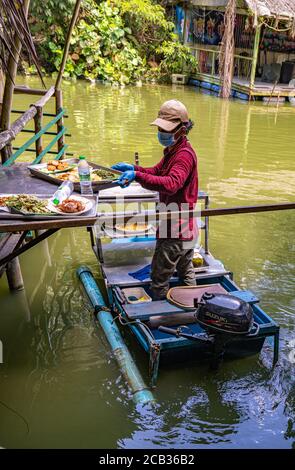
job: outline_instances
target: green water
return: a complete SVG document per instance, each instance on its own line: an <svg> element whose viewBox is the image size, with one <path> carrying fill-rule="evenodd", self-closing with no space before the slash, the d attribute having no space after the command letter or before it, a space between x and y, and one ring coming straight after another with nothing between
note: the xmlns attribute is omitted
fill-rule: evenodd
<svg viewBox="0 0 295 470"><path fill-rule="evenodd" d="M87 264L97 273L97 262L91 251L87 231L83 229L61 231L20 258L25 282L26 292L10 295L4 277L0 282L0 336L4 350L4 363L0 365L0 446L11 448L54 447L108 447L131 448L147 447L234 448L289 448L295 445L295 375L290 340L295 339L294 260L294 212L288 211L251 215L241 215L210 219L210 249L235 275L235 280L244 288L253 290L261 299L262 306L281 326L280 359L275 369L271 370L272 344L266 343L260 356L225 363L218 373L210 373L207 366L186 364L177 368L173 366L161 370L155 395L157 400L156 408L136 408L102 334L95 326L76 279L75 270L81 264ZM295 201L295 170L294 159L295 109L287 106L278 108L255 103L226 102L199 92L193 88L162 86L118 89L80 82L74 84L64 84L64 102L70 116L66 125L71 133L70 150L77 154L82 153L103 164L110 164L122 160L133 161L134 152L138 151L143 165L151 165L161 157L161 150L154 130L149 125L161 103L167 99L176 98L185 103L195 124L190 139L198 155L201 189L210 191L212 207ZM136 361L147 380L147 361L126 331L126 340L135 352ZM15 108L26 107L33 99L16 96ZM15 409L28 422L29 432L23 420L4 405ZM27 79L27 85L37 86L37 80Z"/></svg>

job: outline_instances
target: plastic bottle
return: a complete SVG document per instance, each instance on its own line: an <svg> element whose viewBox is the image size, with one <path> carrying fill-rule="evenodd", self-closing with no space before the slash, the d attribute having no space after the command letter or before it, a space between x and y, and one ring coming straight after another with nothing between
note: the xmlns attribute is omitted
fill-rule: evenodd
<svg viewBox="0 0 295 470"><path fill-rule="evenodd" d="M66 199L72 194L74 187L72 182L70 181L64 181L58 188L56 192L54 193L52 197L52 201L54 205L58 205Z"/></svg>
<svg viewBox="0 0 295 470"><path fill-rule="evenodd" d="M78 171L80 182L81 194L84 195L92 195L93 193L89 166L86 160L85 156L80 156L79 159L78 167Z"/></svg>

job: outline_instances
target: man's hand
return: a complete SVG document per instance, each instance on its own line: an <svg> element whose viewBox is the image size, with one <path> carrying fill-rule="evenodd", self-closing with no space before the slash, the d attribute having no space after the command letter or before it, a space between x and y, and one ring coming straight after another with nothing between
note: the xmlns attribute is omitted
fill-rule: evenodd
<svg viewBox="0 0 295 470"><path fill-rule="evenodd" d="M118 184L123 188L129 186L131 182L135 179L135 171L133 170L128 170L130 171L125 171L120 177L118 181Z"/></svg>
<svg viewBox="0 0 295 470"><path fill-rule="evenodd" d="M111 167L112 168L116 170L124 172L134 170L134 166L132 164L124 163L126 162L121 162L116 164Z"/></svg>

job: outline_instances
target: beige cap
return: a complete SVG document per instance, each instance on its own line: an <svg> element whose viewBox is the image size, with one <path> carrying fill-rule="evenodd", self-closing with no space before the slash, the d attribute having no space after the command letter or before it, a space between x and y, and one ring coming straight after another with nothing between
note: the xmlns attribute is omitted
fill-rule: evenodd
<svg viewBox="0 0 295 470"><path fill-rule="evenodd" d="M169 100L162 105L158 114L158 118L150 124L159 127L163 129L168 132L172 131L174 129L182 122L188 122L189 120L188 113L186 107L180 101L176 100Z"/></svg>

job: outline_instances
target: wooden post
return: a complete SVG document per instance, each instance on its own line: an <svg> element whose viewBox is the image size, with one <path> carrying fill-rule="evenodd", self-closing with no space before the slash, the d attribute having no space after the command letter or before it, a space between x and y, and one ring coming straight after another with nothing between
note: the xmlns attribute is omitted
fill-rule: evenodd
<svg viewBox="0 0 295 470"><path fill-rule="evenodd" d="M7 264L6 272L9 288L12 291L18 290L22 290L24 288L24 284L20 265L18 257L17 257L13 259Z"/></svg>
<svg viewBox="0 0 295 470"><path fill-rule="evenodd" d="M182 43L185 44L186 42L187 26L187 8L185 5L184 10L184 19L183 34Z"/></svg>
<svg viewBox="0 0 295 470"><path fill-rule="evenodd" d="M212 54L212 58L211 71L211 75L215 75L215 50Z"/></svg>
<svg viewBox="0 0 295 470"><path fill-rule="evenodd" d="M55 95L56 101L56 115L57 115L62 111L63 105L62 93L61 89L56 89ZM58 146L58 151L59 153L62 149L65 143L64 137L64 133L58 140L57 144ZM63 116L57 121L57 133L59 133L62 129L64 125L64 121ZM65 157L65 151L61 157L61 159Z"/></svg>
<svg viewBox="0 0 295 470"><path fill-rule="evenodd" d="M259 51L259 47L261 28L261 24L258 24L256 28L254 42L253 55L252 59L252 63L250 79L250 92L254 87L256 70L258 55Z"/></svg>
<svg viewBox="0 0 295 470"><path fill-rule="evenodd" d="M14 83L16 76L18 63L22 45L21 41L18 35L16 33L14 36L14 58L10 54L8 61L8 67L9 73L10 74L6 73L6 78L3 99L3 103L1 112L0 125L0 130L3 131L9 129L10 125L10 116L12 105L13 96L14 88ZM12 152L12 148L11 143L9 143L1 150L2 162L3 163L11 156ZM24 13L27 18L29 6L30 0L24 0L23 4L24 8Z"/></svg>
<svg viewBox="0 0 295 470"><path fill-rule="evenodd" d="M68 55L70 44L71 35L77 19L78 17L79 12L81 3L82 0L76 0L76 2L70 25L68 31L64 48L62 61L58 74L55 85L56 90L60 89L62 78Z"/></svg>
<svg viewBox="0 0 295 470"><path fill-rule="evenodd" d="M36 108L37 112L36 115L34 117L34 126L35 134L36 134L42 129L42 125L43 111L42 107L38 107ZM42 142L42 136L41 136L36 140L35 144L36 152L36 157L40 155L43 149Z"/></svg>

